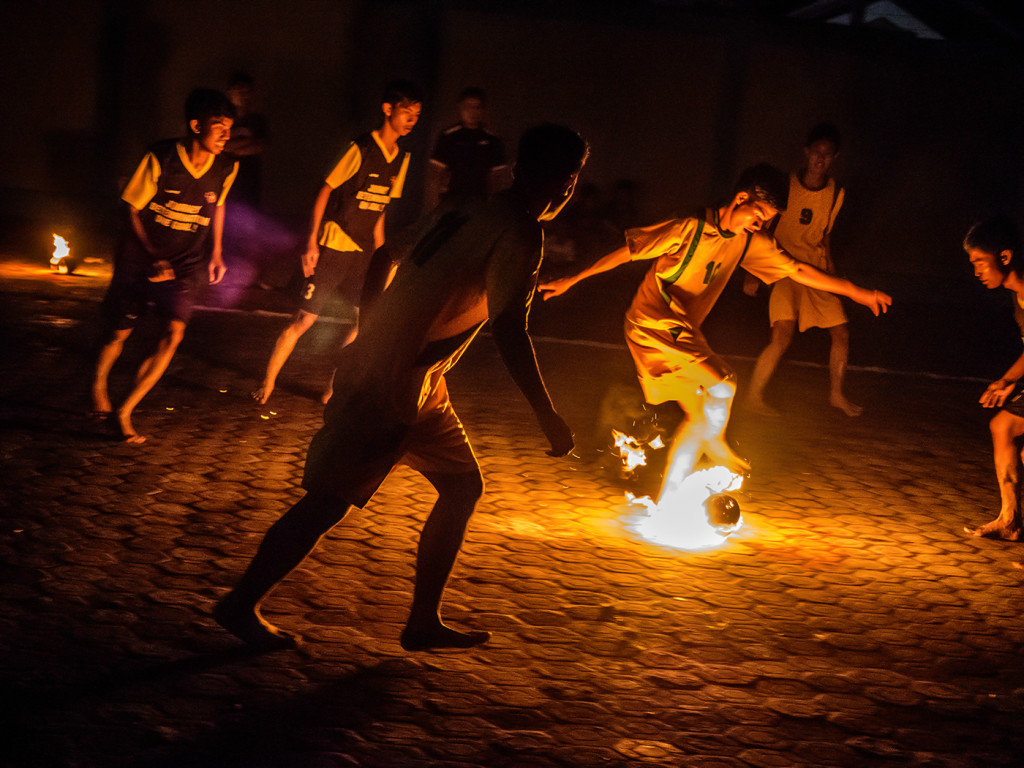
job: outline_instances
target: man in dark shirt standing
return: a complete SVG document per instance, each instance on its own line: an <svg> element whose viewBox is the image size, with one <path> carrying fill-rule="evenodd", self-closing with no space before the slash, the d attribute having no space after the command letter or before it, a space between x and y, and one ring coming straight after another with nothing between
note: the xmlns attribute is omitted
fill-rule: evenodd
<svg viewBox="0 0 1024 768"><path fill-rule="evenodd" d="M459 122L443 131L436 141L431 157L426 203L431 210L439 202L449 196L460 195L483 194L500 190L508 186L508 167L504 147L500 138L484 128L486 96L480 88L471 87L462 90L457 103Z"/></svg>

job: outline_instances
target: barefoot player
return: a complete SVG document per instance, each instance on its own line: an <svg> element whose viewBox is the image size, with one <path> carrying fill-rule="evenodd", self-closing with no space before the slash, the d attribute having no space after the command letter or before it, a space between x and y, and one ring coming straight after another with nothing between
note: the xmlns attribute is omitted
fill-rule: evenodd
<svg viewBox="0 0 1024 768"><path fill-rule="evenodd" d="M625 335L648 403L678 402L688 416L674 435L663 493L677 487L693 470L702 456L741 475L750 468L746 461L736 455L726 443L724 435L736 389L734 372L710 347L699 329L738 263L765 283L788 277L803 285L844 295L880 314L892 303L889 296L881 292L864 289L790 257L761 228L786 206L789 184L787 174L765 163L743 171L729 204L700 211L696 217L669 220L652 226L625 231L626 243L577 275L539 286L546 299L559 295L581 280L636 259L654 259L654 263L645 276L625 317Z"/></svg>
<svg viewBox="0 0 1024 768"><path fill-rule="evenodd" d="M108 376L135 324L150 303L166 325L156 349L139 367L133 389L116 411L117 426L127 443L142 443L147 439L136 431L131 420L134 409L163 375L184 335L201 282L219 283L226 272L221 252L225 200L237 172L237 163L223 155L236 112L228 98L216 90L197 89L188 96L185 107L188 136L159 142L148 151L122 193L130 223L118 246L111 283L103 302L103 314L110 332L98 358L92 388L94 413L107 414L114 412L108 392Z"/></svg>
<svg viewBox="0 0 1024 768"><path fill-rule="evenodd" d="M1016 541L1021 538L1022 529L1020 499L1021 438L1024 434L1024 385L1020 382L1024 374L1024 355L1020 355L1001 378L989 384L979 400L983 407L999 409L990 422L995 465L1001 500L1000 511L995 519L979 527L965 529L974 535ZM972 226L963 243L976 277L989 289L1005 288L1013 293L1015 319L1024 337L1024 262L1018 230L1009 217L995 217Z"/></svg>
<svg viewBox="0 0 1024 768"><path fill-rule="evenodd" d="M388 84L382 97L381 108L383 119L379 129L366 133L352 141L326 178L314 203L306 250L301 258L305 280L299 309L275 341L262 382L251 395L260 404L265 404L273 393L278 375L300 339L316 322L330 300L336 297L344 300L355 314L356 323L342 339L341 346L350 343L358 331L360 306L375 253L385 243L385 211L392 200L401 197L410 161L410 154L402 150L400 139L408 135L419 120L423 102L419 89L412 81L396 80ZM332 383L328 383L321 399L325 403L330 399Z"/></svg>
<svg viewBox="0 0 1024 768"><path fill-rule="evenodd" d="M816 327L828 329L831 342L829 361L830 404L850 417L859 416L863 409L845 397L844 384L849 352L849 327L846 315L839 298L831 293L810 288L785 278L773 284L769 307L772 340L759 356L753 370L745 404L749 410L762 415L778 415L763 399L765 388L796 333ZM805 165L790 176L788 209L781 213L772 233L779 245L793 256L829 273L835 272L831 251L831 230L844 201L844 190L832 177L832 166L839 153L840 132L830 124L819 124L810 131L804 147ZM756 278L748 277L755 289L757 285Z"/></svg>
<svg viewBox="0 0 1024 768"><path fill-rule="evenodd" d="M343 518L351 505L363 506L399 460L422 473L439 494L423 529L418 550L412 608L400 642L406 650L471 647L488 640L489 632L464 632L445 625L438 614L443 591L483 486L478 463L449 400L444 376L488 319L503 361L533 410L555 456L563 456L573 448L573 434L552 406L539 372L527 328L527 317L541 258L542 232L540 222L554 218L571 196L589 148L578 134L561 126L543 125L528 131L521 140L512 189L493 196L446 201L432 213L407 251L394 279L356 339L342 352L335 392L325 411L325 424L310 445L303 482L307 494L270 528L241 580L216 608L216 618L226 629L257 648L294 646L295 637L269 624L260 616L259 605L268 592L302 562L323 535Z"/></svg>

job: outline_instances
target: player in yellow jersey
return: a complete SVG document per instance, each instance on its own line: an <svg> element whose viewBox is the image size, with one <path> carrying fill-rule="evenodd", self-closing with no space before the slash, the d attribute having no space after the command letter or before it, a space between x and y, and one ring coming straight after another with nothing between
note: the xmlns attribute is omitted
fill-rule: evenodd
<svg viewBox="0 0 1024 768"><path fill-rule="evenodd" d="M750 465L728 448L724 436L736 388L735 375L726 362L711 349L699 328L738 264L769 284L786 276L801 284L844 295L880 314L892 303L887 294L863 288L796 260L783 251L762 228L787 204L788 179L785 173L765 163L744 170L728 203L684 219L673 219L648 227L626 230L625 245L607 254L579 274L543 284L539 288L545 299L560 295L581 280L639 258L655 260L643 280L625 317L625 335L647 401L653 404L676 401L687 415L674 436L664 490L670 489L690 474L701 457L742 474Z"/></svg>

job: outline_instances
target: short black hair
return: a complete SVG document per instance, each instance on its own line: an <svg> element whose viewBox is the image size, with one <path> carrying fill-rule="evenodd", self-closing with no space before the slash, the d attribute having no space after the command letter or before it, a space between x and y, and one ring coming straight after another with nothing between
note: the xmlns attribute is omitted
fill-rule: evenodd
<svg viewBox="0 0 1024 768"><path fill-rule="evenodd" d="M458 96L457 103L460 103L465 100L470 98L477 99L482 103L486 103L486 95L483 89L475 86L471 86L463 89Z"/></svg>
<svg viewBox="0 0 1024 768"><path fill-rule="evenodd" d="M196 119L201 123L211 118L218 117L226 117L233 120L237 117L236 109L226 95L219 91L207 88L196 88L188 96L185 103L185 115L187 124Z"/></svg>
<svg viewBox="0 0 1024 768"><path fill-rule="evenodd" d="M381 103L395 105L406 103L421 104L423 101L423 94L419 87L410 80L397 79L388 83L382 96Z"/></svg>
<svg viewBox="0 0 1024 768"><path fill-rule="evenodd" d="M808 135L805 143L805 147L810 147L815 143L822 140L830 141L834 146L837 154L841 144L841 135L839 130L835 125L828 123L820 123L811 129Z"/></svg>
<svg viewBox="0 0 1024 768"><path fill-rule="evenodd" d="M517 183L532 186L545 191L561 185L583 166L589 156L589 145L577 131L567 127L551 123L544 123L527 130L521 137L518 147L514 175Z"/></svg>
<svg viewBox="0 0 1024 768"><path fill-rule="evenodd" d="M745 192L753 199L766 203L780 211L785 210L788 204L789 184L789 177L785 172L767 163L760 163L743 170L734 188L734 195Z"/></svg>
<svg viewBox="0 0 1024 768"><path fill-rule="evenodd" d="M1021 255L1021 251L1019 230L1014 220L1009 215L996 215L974 224L967 233L963 242L964 250L976 249L995 257L1000 269L1006 274L1012 271L1019 276L1024 276L1024 259ZM1007 249L1013 253L1008 264L1004 265L998 257Z"/></svg>

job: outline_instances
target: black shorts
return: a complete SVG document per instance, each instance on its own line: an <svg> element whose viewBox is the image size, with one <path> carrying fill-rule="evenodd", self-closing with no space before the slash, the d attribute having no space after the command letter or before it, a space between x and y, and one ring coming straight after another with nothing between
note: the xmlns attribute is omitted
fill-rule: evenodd
<svg viewBox="0 0 1024 768"><path fill-rule="evenodd" d="M329 302L339 300L343 305L339 314L349 311L357 314L364 282L371 255L360 251L340 252L324 246L320 246L318 261L313 275L305 280L300 300L300 309L310 314L321 315Z"/></svg>
<svg viewBox="0 0 1024 768"><path fill-rule="evenodd" d="M154 282L150 280L147 266L137 262L117 264L102 305L103 315L115 331L133 328L138 319L145 315L150 305L159 317L187 323L191 318L206 271L195 267L182 276L177 274L173 280Z"/></svg>

